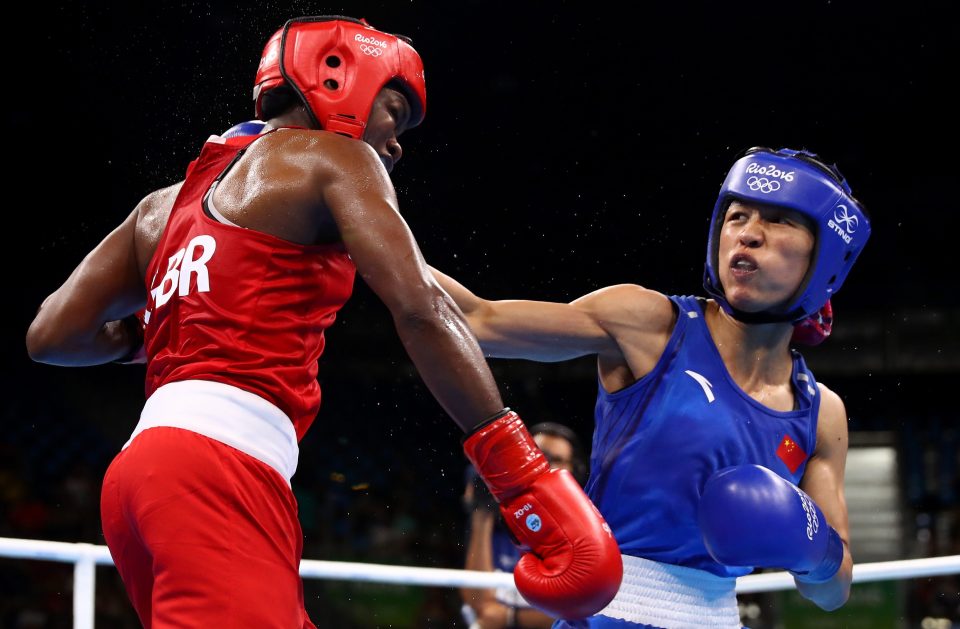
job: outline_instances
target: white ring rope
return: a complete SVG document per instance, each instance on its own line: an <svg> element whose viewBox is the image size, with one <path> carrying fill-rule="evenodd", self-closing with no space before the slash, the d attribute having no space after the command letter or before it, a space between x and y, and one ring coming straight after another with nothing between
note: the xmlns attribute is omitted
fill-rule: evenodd
<svg viewBox="0 0 960 629"><path fill-rule="evenodd" d="M461 570L313 560L301 560L300 571L301 577L354 581L427 586L488 588L514 588L514 582L512 573L485 572ZM94 565L114 565L107 547L83 543L73 543L7 538L0 537L0 557L55 561L75 564L74 610L75 629L93 629L93 595L95 583ZM861 564L854 566L853 583L960 574L960 555ZM748 575L737 580L737 592L741 594L792 589L794 585L792 576L785 572Z"/></svg>

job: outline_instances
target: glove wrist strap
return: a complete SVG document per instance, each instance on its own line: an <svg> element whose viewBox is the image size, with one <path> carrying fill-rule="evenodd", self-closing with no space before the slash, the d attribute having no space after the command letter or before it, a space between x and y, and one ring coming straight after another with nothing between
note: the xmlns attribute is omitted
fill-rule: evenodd
<svg viewBox="0 0 960 629"><path fill-rule="evenodd" d="M508 500L529 486L535 479L549 470L549 463L516 413L505 408L505 411L477 428L465 439L463 445L465 453L499 503Z"/></svg>
<svg viewBox="0 0 960 629"><path fill-rule="evenodd" d="M517 415L508 407L503 408L480 422L469 431L462 439L462 443L465 443L467 439L468 439L494 422L499 419L511 414Z"/></svg>
<svg viewBox="0 0 960 629"><path fill-rule="evenodd" d="M827 536L828 534L827 549L825 555L819 565L809 571L802 573L792 573L798 581L806 583L822 583L830 580L839 570L842 563L844 552L843 543L838 534L832 527L828 527Z"/></svg>

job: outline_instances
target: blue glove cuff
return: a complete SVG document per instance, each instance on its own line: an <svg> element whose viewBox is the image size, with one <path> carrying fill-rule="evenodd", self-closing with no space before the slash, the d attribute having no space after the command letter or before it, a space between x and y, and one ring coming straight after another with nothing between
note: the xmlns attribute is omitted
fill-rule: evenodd
<svg viewBox="0 0 960 629"><path fill-rule="evenodd" d="M826 553L819 565L807 572L802 573L792 572L798 581L806 583L822 583L830 580L838 571L842 563L844 552L843 543L838 534L833 528L828 526L827 534L828 536Z"/></svg>

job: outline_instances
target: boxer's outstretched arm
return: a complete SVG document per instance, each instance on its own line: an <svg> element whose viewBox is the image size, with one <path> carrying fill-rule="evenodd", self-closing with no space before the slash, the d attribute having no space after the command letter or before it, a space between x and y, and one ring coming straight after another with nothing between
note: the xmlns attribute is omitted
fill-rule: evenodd
<svg viewBox="0 0 960 629"><path fill-rule="evenodd" d="M107 363L127 355L135 341L130 335L130 329L119 320L133 313L144 305L146 295L143 281L138 270L135 242L138 207L124 221L90 252L64 283L44 301L29 328L26 339L28 353L34 361L65 366L83 366Z"/></svg>
<svg viewBox="0 0 960 629"><path fill-rule="evenodd" d="M847 417L843 403L837 395L825 386L820 385L821 403L818 421L816 449L807 465L800 487L820 506L828 522L837 532L843 543L844 549L843 558L840 568L833 578L824 583L809 583L797 580L798 591L805 597L824 609L833 610L843 605L849 597L852 574L853 561L849 548L849 525L843 483L848 443Z"/></svg>
<svg viewBox="0 0 960 629"><path fill-rule="evenodd" d="M500 505L501 513L513 516L506 526L532 551L523 556L514 571L517 588L531 604L558 617L582 618L598 612L612 600L622 580L622 560L611 530L571 475L563 470L549 472L549 465L517 414L503 411L501 398L482 353L459 308L434 279L414 239L397 210L393 187L375 152L364 144L346 140L328 143L322 159L328 160L329 175L321 183L324 201L361 276L389 308L403 344L431 392L457 424L469 434L463 444L465 453ZM524 523L515 516L535 508L537 513Z"/></svg>
<svg viewBox="0 0 960 629"><path fill-rule="evenodd" d="M503 408L501 397L481 351L455 303L435 282L409 228L398 212L393 186L376 153L366 144L345 139L331 145L326 155L325 181L321 182L325 204L335 220L343 242L356 265L359 274L390 310L401 341L424 381L438 402L460 427L467 431Z"/></svg>
<svg viewBox="0 0 960 629"><path fill-rule="evenodd" d="M580 618L596 613L612 600L622 580L622 561L613 533L571 475L562 469L554 473L516 412L502 412L502 401L477 341L453 300L435 281L409 229L398 213L392 185L375 152L364 144L346 140L329 143L322 159L329 159L329 174L321 184L324 201L361 276L389 308L405 348L436 399L468 435L463 444L464 451L500 505L501 514L517 514L536 507L535 524L513 518L506 525L530 550L515 568L515 583L526 601L559 617Z"/></svg>
<svg viewBox="0 0 960 629"><path fill-rule="evenodd" d="M652 336L651 351L657 348L658 339L672 328L675 315L668 299L662 294L634 285L620 285L603 288L567 304L524 300L507 300L493 301L480 298L452 278L433 268L435 278L461 309L486 355L504 358L521 358L546 362L566 360L589 354L620 355L620 340L631 337L633 346L642 346L645 336Z"/></svg>

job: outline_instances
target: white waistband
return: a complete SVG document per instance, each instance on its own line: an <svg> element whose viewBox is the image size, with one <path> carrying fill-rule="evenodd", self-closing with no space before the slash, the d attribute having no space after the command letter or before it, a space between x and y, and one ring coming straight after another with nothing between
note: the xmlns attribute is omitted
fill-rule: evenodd
<svg viewBox="0 0 960 629"><path fill-rule="evenodd" d="M288 484L297 468L299 451L296 435L292 422L280 409L257 395L226 384L211 381L188 380L164 384L152 394L145 404L138 424L124 447L124 450L140 432L153 427L174 427L192 431L231 446L271 466L286 479Z"/></svg>
<svg viewBox="0 0 960 629"><path fill-rule="evenodd" d="M528 609L532 607L514 586L511 587L498 587L494 589L494 595L496 600L503 605L521 609ZM493 572L504 573L504 571L496 567Z"/></svg>
<svg viewBox="0 0 960 629"><path fill-rule="evenodd" d="M624 575L621 586L615 598L599 615L669 629L685 629L693 627L715 629L741 629L735 589L736 579L720 577L698 569L661 563L623 554Z"/></svg>

